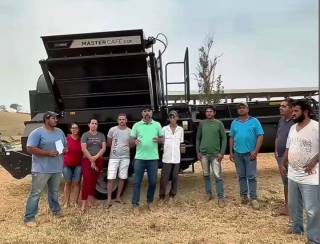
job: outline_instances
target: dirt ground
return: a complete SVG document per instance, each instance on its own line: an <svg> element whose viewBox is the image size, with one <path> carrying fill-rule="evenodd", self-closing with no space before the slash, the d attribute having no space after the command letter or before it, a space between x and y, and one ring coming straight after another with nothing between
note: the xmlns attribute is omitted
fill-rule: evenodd
<svg viewBox="0 0 320 244"><path fill-rule="evenodd" d="M286 217L277 216L277 210L282 203L282 185L272 154L260 154L259 159L259 166L258 189L261 202L261 210L253 210L248 206L242 206L239 202L238 184L233 163L226 159L223 163L227 206L223 209L219 208L215 200L207 202L204 197L204 183L199 164L196 164L196 173L187 172L179 176L178 202L173 206L156 207L152 213L144 209L139 216L133 215L130 203L132 191L132 179L130 179L124 197L126 205L115 204L109 209L104 209L99 201L97 209L90 209L88 213L81 215L79 209L64 209L65 216L59 219L51 217L44 193L40 202L39 223L38 227L30 229L23 225L23 216L27 197L30 190L31 180L29 176L21 180L14 180L4 169L0 169L1 198L0 203L0 243L7 243L229 243L305 243L304 237L285 234L288 221ZM141 202L145 203L146 183L145 180L142 192Z"/></svg>

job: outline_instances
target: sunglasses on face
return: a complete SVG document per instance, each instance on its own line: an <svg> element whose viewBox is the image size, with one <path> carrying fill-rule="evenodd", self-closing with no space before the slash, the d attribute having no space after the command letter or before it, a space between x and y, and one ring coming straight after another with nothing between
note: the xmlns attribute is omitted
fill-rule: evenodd
<svg viewBox="0 0 320 244"><path fill-rule="evenodd" d="M80 129L77 127L71 127L71 129Z"/></svg>

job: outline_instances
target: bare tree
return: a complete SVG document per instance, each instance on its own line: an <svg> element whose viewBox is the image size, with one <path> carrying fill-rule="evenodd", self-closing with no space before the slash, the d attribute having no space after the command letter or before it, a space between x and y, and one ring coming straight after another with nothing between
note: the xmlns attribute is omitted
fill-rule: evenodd
<svg viewBox="0 0 320 244"><path fill-rule="evenodd" d="M218 56L214 56L213 61L210 55L210 53L214 44L212 36L207 36L203 44L199 49L199 62L196 68L196 74L194 76L198 83L200 98L200 103L206 104L219 103L221 99L221 95L224 89L222 85L223 82L221 74L217 75L216 72L216 67L219 59L222 55Z"/></svg>

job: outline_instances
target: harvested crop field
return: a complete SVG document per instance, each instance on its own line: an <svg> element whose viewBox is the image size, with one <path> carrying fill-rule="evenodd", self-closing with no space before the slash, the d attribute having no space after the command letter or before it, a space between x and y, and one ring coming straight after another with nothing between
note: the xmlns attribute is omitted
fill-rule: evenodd
<svg viewBox="0 0 320 244"><path fill-rule="evenodd" d="M24 128L24 121L26 121L30 120L30 116L31 115L22 113L4 112L0 112L0 132L2 136L8 137L12 136L14 137L21 136L23 132Z"/></svg>
<svg viewBox="0 0 320 244"><path fill-rule="evenodd" d="M44 194L40 203L39 226L32 229L25 227L22 222L26 199L28 195L31 181L30 177L20 180L12 179L4 170L0 169L1 196L0 209L0 237L1 243L304 243L306 238L286 234L288 219L282 216L277 216L277 208L282 204L282 185L272 154L260 154L259 159L259 170L258 187L262 207L261 210L253 210L248 206L240 205L238 195L238 184L233 164L225 158L224 163L225 186L227 205L224 209L219 208L215 200L207 202L204 197L204 184L200 169L200 165L196 163L196 170L194 174L188 172L180 175L177 205L171 206L156 207L151 213L145 209L137 216L133 215L130 203L132 188L132 178L124 195L125 205L115 204L109 209L104 209L100 201L97 207L82 215L78 209L64 209L65 216L58 219L50 215ZM142 200L145 200L146 183L142 191Z"/></svg>

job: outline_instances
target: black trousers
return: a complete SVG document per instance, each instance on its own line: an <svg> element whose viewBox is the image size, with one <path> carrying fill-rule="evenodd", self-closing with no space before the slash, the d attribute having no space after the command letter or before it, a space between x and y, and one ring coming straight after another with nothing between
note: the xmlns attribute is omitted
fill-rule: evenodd
<svg viewBox="0 0 320 244"><path fill-rule="evenodd" d="M171 179L171 188L169 194L170 197L174 197L175 196L177 192L178 180L178 176L180 165L181 164L163 163L161 174L160 183L160 188L159 195L160 199L164 199L166 195L166 190L168 183L169 179Z"/></svg>

